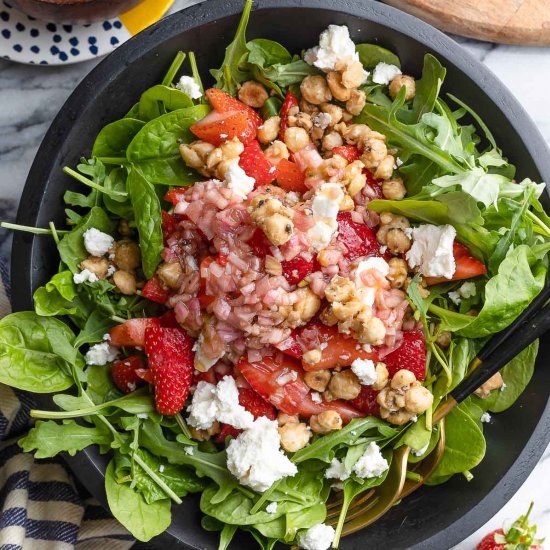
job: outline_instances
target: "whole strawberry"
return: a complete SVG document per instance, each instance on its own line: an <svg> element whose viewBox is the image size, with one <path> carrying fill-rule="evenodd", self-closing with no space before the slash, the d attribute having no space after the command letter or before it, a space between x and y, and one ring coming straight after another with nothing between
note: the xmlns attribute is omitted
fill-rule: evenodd
<svg viewBox="0 0 550 550"><path fill-rule="evenodd" d="M189 393L193 372L194 354L192 350L193 340L180 328L166 328L158 326L153 326L145 330L145 349L148 359L150 369L153 375L153 381L155 388L155 398L157 411L162 414L169 415L175 415L181 411Z"/></svg>
<svg viewBox="0 0 550 550"><path fill-rule="evenodd" d="M477 545L476 550L544 550L541 544L545 539L535 539L536 531L536 526L530 526L528 520L530 514L533 507L533 503L531 503L527 513L514 522L510 528L506 532L502 529L497 529L483 538L481 542Z"/></svg>

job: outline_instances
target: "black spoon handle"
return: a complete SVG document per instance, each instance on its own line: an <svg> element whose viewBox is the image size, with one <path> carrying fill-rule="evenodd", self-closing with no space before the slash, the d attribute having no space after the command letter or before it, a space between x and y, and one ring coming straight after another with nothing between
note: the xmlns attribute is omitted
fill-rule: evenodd
<svg viewBox="0 0 550 550"><path fill-rule="evenodd" d="M550 304L543 307L529 319L519 326L514 323L517 328L509 337L501 341L499 345L486 360L481 363L477 369L473 371L471 375L465 379L452 391L450 395L458 404L468 397L477 389L530 344L550 330Z"/></svg>
<svg viewBox="0 0 550 550"><path fill-rule="evenodd" d="M477 357L480 361L484 361L504 344L511 335L516 332L521 325L527 320L535 315L540 308L550 299L550 285L548 282L538 295L537 295L529 305L518 317L512 324L502 331L493 336L480 351L477 355Z"/></svg>

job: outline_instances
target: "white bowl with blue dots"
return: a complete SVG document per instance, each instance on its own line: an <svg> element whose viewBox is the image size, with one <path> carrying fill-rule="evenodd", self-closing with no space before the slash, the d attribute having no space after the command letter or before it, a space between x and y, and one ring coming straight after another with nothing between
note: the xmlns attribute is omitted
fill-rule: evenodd
<svg viewBox="0 0 550 550"><path fill-rule="evenodd" d="M75 25L44 22L22 13L5 0L0 0L0 56L6 59L21 63L43 65L55 65L75 63L106 55L131 37L130 33L117 18L101 22L83 25Z"/></svg>

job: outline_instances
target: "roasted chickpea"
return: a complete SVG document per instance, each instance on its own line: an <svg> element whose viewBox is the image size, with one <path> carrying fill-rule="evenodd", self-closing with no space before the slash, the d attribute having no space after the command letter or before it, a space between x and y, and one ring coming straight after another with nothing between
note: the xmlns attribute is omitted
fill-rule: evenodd
<svg viewBox="0 0 550 550"><path fill-rule="evenodd" d="M406 252L410 249L411 245L411 240L402 229L396 228L392 228L388 230L386 237L386 243L390 251L394 254L402 254Z"/></svg>
<svg viewBox="0 0 550 550"><path fill-rule="evenodd" d="M276 139L278 135L280 126L280 116L273 116L264 121L264 122L258 129L257 137L260 142L264 144L270 143Z"/></svg>
<svg viewBox="0 0 550 550"><path fill-rule="evenodd" d="M264 154L270 163L275 166L278 164L281 159L288 159L290 155L287 147L285 143L279 140L275 140L264 152Z"/></svg>
<svg viewBox="0 0 550 550"><path fill-rule="evenodd" d="M343 141L342 137L337 131L333 131L324 135L322 142L322 147L325 151L329 151L333 149L342 145Z"/></svg>
<svg viewBox="0 0 550 550"><path fill-rule="evenodd" d="M304 376L304 380L309 387L314 390L321 393L325 391L331 378L331 372L328 370L319 370L315 371L311 371L305 372Z"/></svg>
<svg viewBox="0 0 550 550"><path fill-rule="evenodd" d="M346 110L351 114L355 116L359 115L362 111L365 106L366 102L366 95L364 91L360 90L351 90L350 98L346 101Z"/></svg>
<svg viewBox="0 0 550 550"><path fill-rule="evenodd" d="M276 213L264 219L262 226L266 236L273 245L278 246L285 244L291 237L294 231L294 224L289 218L281 214Z"/></svg>
<svg viewBox="0 0 550 550"><path fill-rule="evenodd" d="M109 266L108 262L105 258L101 258L94 256L89 256L86 260L82 261L79 266L81 270L87 269L89 271L93 273L100 279L104 279L107 274Z"/></svg>
<svg viewBox="0 0 550 550"><path fill-rule="evenodd" d="M416 378L414 374L410 371L405 369L401 369L395 373L392 379L390 384L392 389L398 389L404 392L408 391L412 385L416 382Z"/></svg>
<svg viewBox="0 0 550 550"><path fill-rule="evenodd" d="M407 278L408 268L406 261L400 258L391 258L388 263L389 265L389 272L386 277L390 282L392 288L398 288L398 289L403 287Z"/></svg>
<svg viewBox="0 0 550 550"><path fill-rule="evenodd" d="M299 294L299 299L293 306L292 311L287 319L287 324L293 328L305 324L311 320L320 308L321 302L320 298L307 287L297 290Z"/></svg>
<svg viewBox="0 0 550 550"><path fill-rule="evenodd" d="M483 399L488 398L492 391L499 389L504 385L504 381L500 372L498 372L494 375L475 391L475 394L479 397Z"/></svg>
<svg viewBox="0 0 550 550"><path fill-rule="evenodd" d="M355 61L348 64L346 68L342 71L342 83L345 87L350 89L357 88L364 82L366 78L366 74L360 61Z"/></svg>
<svg viewBox="0 0 550 550"><path fill-rule="evenodd" d="M285 130L284 139L286 146L293 152L297 152L305 148L309 143L309 136L305 129L298 127L290 127Z"/></svg>
<svg viewBox="0 0 550 550"><path fill-rule="evenodd" d="M268 94L264 87L259 83L255 81L248 81L243 83L238 92L239 100L251 107L260 109L268 98Z"/></svg>
<svg viewBox="0 0 550 550"><path fill-rule="evenodd" d="M126 239L117 242L114 247L114 262L119 269L130 272L139 267L141 263L141 253L138 244L133 241Z"/></svg>
<svg viewBox="0 0 550 550"><path fill-rule="evenodd" d="M386 333L386 327L380 319L376 317L371 317L363 326L363 330L359 336L361 341L368 344L375 345L382 345L384 341Z"/></svg>
<svg viewBox="0 0 550 550"><path fill-rule="evenodd" d="M175 289L179 288L179 282L180 278L183 273L182 267L178 261L174 262L161 264L157 270L157 275L163 284L170 288Z"/></svg>
<svg viewBox="0 0 550 550"><path fill-rule="evenodd" d="M395 164L395 159L392 155L388 155L381 161L380 161L375 171L374 176L377 179L388 179L392 176Z"/></svg>
<svg viewBox="0 0 550 550"><path fill-rule="evenodd" d="M387 156L387 147L382 139L367 138L364 143L363 153L360 160L369 168L376 168ZM393 163L392 165L392 172L393 170Z"/></svg>
<svg viewBox="0 0 550 550"><path fill-rule="evenodd" d="M416 90L415 81L413 77L406 75L397 75L391 82L389 86L389 93L391 98L395 99L402 87L406 88L405 100L408 101L414 98Z"/></svg>
<svg viewBox="0 0 550 550"><path fill-rule="evenodd" d="M359 394L361 390L361 385L357 377L351 369L346 369L336 373L332 377L329 383L328 389L334 398L348 400L355 399Z"/></svg>
<svg viewBox="0 0 550 550"><path fill-rule="evenodd" d="M300 86L300 90L304 99L311 104L318 105L330 101L332 97L329 87L324 77L319 75L308 75L302 82Z"/></svg>
<svg viewBox="0 0 550 550"><path fill-rule="evenodd" d="M136 294L137 287L136 284L136 279L133 274L123 270L117 270L113 275L113 281L115 285L119 290L123 294L128 295L132 295Z"/></svg>
<svg viewBox="0 0 550 550"><path fill-rule="evenodd" d="M329 302L346 302L350 300L354 297L355 287L354 283L349 278L335 275L325 289L325 296Z"/></svg>
<svg viewBox="0 0 550 550"><path fill-rule="evenodd" d="M383 389L387 385L389 377L389 373L386 365L382 362L378 362L376 365L377 380L372 386L373 389L378 391Z"/></svg>
<svg viewBox="0 0 550 550"><path fill-rule="evenodd" d="M326 114L330 115L331 119L328 126L333 126L339 123L342 119L343 112L341 107L334 104L328 103L324 103L320 105L321 111Z"/></svg>
<svg viewBox="0 0 550 550"><path fill-rule="evenodd" d="M312 365L319 363L322 357L322 352L321 350L316 348L308 351L303 354L302 359L305 363Z"/></svg>
<svg viewBox="0 0 550 550"><path fill-rule="evenodd" d="M281 412L279 412L277 417L277 421L279 426L282 426L289 423L298 423L299 419L298 415L293 415L291 416Z"/></svg>
<svg viewBox="0 0 550 550"><path fill-rule="evenodd" d="M345 102L349 100L351 96L351 90L345 87L342 82L342 74L336 71L332 71L327 74L326 81L328 82L328 86L333 97L338 100Z"/></svg>
<svg viewBox="0 0 550 550"><path fill-rule="evenodd" d="M310 427L314 432L323 434L332 431L341 429L343 424L342 419L338 412L329 409L328 411L324 411L318 415L313 415L310 419Z"/></svg>
<svg viewBox="0 0 550 550"><path fill-rule="evenodd" d="M288 452L295 452L303 448L307 445L312 434L306 423L288 423L278 428L281 442L281 447Z"/></svg>
<svg viewBox="0 0 550 550"><path fill-rule="evenodd" d="M426 411L433 404L433 396L428 389L420 385L413 387L405 394L405 407L407 410L416 414L420 414Z"/></svg>
<svg viewBox="0 0 550 550"><path fill-rule="evenodd" d="M398 177L392 178L394 179L384 181L382 185L382 192L385 198L391 200L401 200L405 197L406 193L406 189L402 179Z"/></svg>

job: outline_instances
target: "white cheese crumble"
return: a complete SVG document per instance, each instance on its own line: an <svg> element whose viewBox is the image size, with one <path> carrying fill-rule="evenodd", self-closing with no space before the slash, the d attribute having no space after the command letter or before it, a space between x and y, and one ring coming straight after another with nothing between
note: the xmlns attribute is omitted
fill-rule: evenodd
<svg viewBox="0 0 550 550"><path fill-rule="evenodd" d="M194 454L194 447L190 445L186 446L183 449L186 454L191 456L192 455Z"/></svg>
<svg viewBox="0 0 550 550"><path fill-rule="evenodd" d="M73 274L73 282L76 284L81 284L87 282L93 283L98 281L99 279L96 274L92 272L87 269L85 269L78 273Z"/></svg>
<svg viewBox="0 0 550 550"><path fill-rule="evenodd" d="M418 266L420 271L424 276L435 277L444 277L450 280L455 273L456 267L453 252L453 245L456 234L455 228L450 225L437 226L429 224L425 224L413 229L413 242L410 250L407 252L406 257L410 267L413 268Z"/></svg>
<svg viewBox="0 0 550 550"><path fill-rule="evenodd" d="M160 466L159 464L159 472L162 473L164 471L165 467L162 463Z"/></svg>
<svg viewBox="0 0 550 550"><path fill-rule="evenodd" d="M373 361L369 359L358 359L360 358L354 360L351 364L351 368L352 370L359 380L360 384L365 385L371 386L377 382L377 376L376 367Z"/></svg>
<svg viewBox="0 0 550 550"><path fill-rule="evenodd" d="M343 481L349 478L352 473L348 470L347 470L343 462L334 457L330 466L325 472L325 478L330 479L337 479Z"/></svg>
<svg viewBox="0 0 550 550"><path fill-rule="evenodd" d="M354 43L351 39L349 34L349 30L347 26L329 25L328 28L321 33L319 39L319 45L307 50L304 55L304 59L307 63L327 72L334 70L337 63L341 61L353 62L359 60Z"/></svg>
<svg viewBox="0 0 550 550"><path fill-rule="evenodd" d="M318 392L313 392L312 391L311 396L313 402L318 404L322 402L322 398L320 393Z"/></svg>
<svg viewBox="0 0 550 550"><path fill-rule="evenodd" d="M104 365L108 363L113 361L117 356L119 352L117 348L112 346L107 342L101 342L103 343L96 344L90 347L88 351L85 355L85 360L87 365Z"/></svg>
<svg viewBox="0 0 550 550"><path fill-rule="evenodd" d="M255 180L253 177L247 176L243 169L236 163L231 163L225 174L225 180L228 187L233 193L235 195L243 200L247 198L248 194L254 189Z"/></svg>
<svg viewBox="0 0 550 550"><path fill-rule="evenodd" d="M146 413L140 413L136 414L136 416L141 419L146 419L148 418L148 414ZM123 363L127 366L130 366L130 363L125 363L127 362Z"/></svg>
<svg viewBox="0 0 550 550"><path fill-rule="evenodd" d="M459 292L457 291L452 291L448 293L448 296L455 305L459 306L462 300L462 299Z"/></svg>
<svg viewBox="0 0 550 550"><path fill-rule="evenodd" d="M355 284L357 289L356 292L360 297L362 302L369 306L374 304L376 292L380 285L370 286L365 285L362 274L372 270L378 271L382 277L386 277L389 273L389 265L383 258L377 257L370 257L359 263L355 271Z"/></svg>
<svg viewBox="0 0 550 550"><path fill-rule="evenodd" d="M333 527L323 524L318 524L308 529L305 533L299 535L298 541L301 548L305 550L328 550L332 544L335 535L335 531Z"/></svg>
<svg viewBox="0 0 550 550"><path fill-rule="evenodd" d="M387 85L398 75L402 74L401 70L397 66L381 62L376 65L376 66L373 72L372 79L374 83L379 84Z"/></svg>
<svg viewBox="0 0 550 550"><path fill-rule="evenodd" d="M429 446L429 441L428 444L427 444L419 450L411 449L411 452L414 456L419 457L425 454Z"/></svg>
<svg viewBox="0 0 550 550"><path fill-rule="evenodd" d="M482 423L489 423L491 420L491 416L488 412L484 412L486 413L483 413L480 419Z"/></svg>
<svg viewBox="0 0 550 550"><path fill-rule="evenodd" d="M186 94L193 99L197 99L201 97L202 93L200 87L196 81L192 76L188 76L184 75L180 79L178 83L176 84L176 88L182 91Z"/></svg>
<svg viewBox="0 0 550 550"><path fill-rule="evenodd" d="M296 465L292 463L280 448L280 439L277 422L263 416L256 419L251 426L231 441L227 449L227 466L230 471L239 481L243 485L250 487L259 492L263 492L270 488L276 481L288 476L294 476L298 471Z"/></svg>
<svg viewBox="0 0 550 550"><path fill-rule="evenodd" d="M458 306L461 302L463 298L468 298L472 297L476 295L476 287L475 283L471 282L466 282L455 291L452 291L448 293L449 298Z"/></svg>
<svg viewBox="0 0 550 550"><path fill-rule="evenodd" d="M270 514L275 514L277 511L278 506L277 502L271 502L270 504L266 506L266 512Z"/></svg>
<svg viewBox="0 0 550 550"><path fill-rule="evenodd" d="M504 392L506 390L507 386L506 382L505 384L504 382L500 389L501 392Z"/></svg>
<svg viewBox="0 0 550 550"><path fill-rule="evenodd" d="M324 130L330 125L332 121L332 117L330 113L319 112L311 117L312 122L314 126Z"/></svg>
<svg viewBox="0 0 550 550"><path fill-rule="evenodd" d="M365 478L372 478L381 476L389 467L387 460L382 455L379 447L375 442L371 442L368 446L365 452L354 465L353 470L358 477Z"/></svg>
<svg viewBox="0 0 550 550"><path fill-rule="evenodd" d="M216 385L201 381L197 385L191 404L188 408L189 414L188 423L198 429L209 429L216 420L239 429L249 428L252 424L254 419L252 414L239 404L238 390L233 377L226 376Z"/></svg>
<svg viewBox="0 0 550 550"><path fill-rule="evenodd" d="M340 203L344 195L340 185L333 183L323 183L316 193L312 201L311 207L314 224L308 231L308 236L314 249L318 251L326 247L330 242L334 233L338 229L337 217Z"/></svg>
<svg viewBox="0 0 550 550"><path fill-rule="evenodd" d="M95 228L90 228L83 233L84 245L88 253L94 256L100 257L107 253L114 243L114 238L111 236Z"/></svg>

